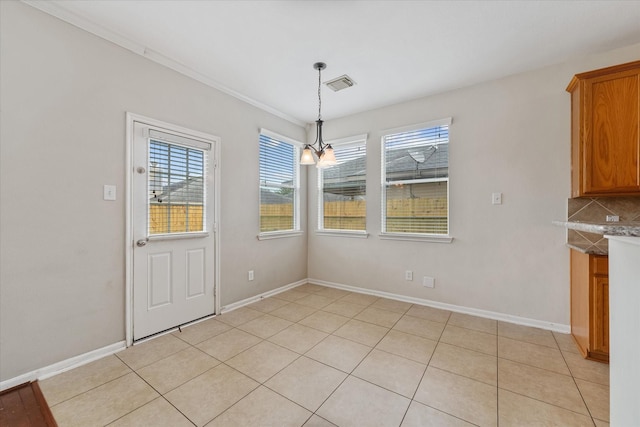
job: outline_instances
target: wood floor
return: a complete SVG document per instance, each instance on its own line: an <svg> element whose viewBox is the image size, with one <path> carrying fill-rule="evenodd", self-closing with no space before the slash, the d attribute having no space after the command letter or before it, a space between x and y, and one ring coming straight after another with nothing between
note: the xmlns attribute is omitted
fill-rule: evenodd
<svg viewBox="0 0 640 427"><path fill-rule="evenodd" d="M0 426L7 427L58 427L44 398L37 381L23 384L4 391L0 395Z"/></svg>

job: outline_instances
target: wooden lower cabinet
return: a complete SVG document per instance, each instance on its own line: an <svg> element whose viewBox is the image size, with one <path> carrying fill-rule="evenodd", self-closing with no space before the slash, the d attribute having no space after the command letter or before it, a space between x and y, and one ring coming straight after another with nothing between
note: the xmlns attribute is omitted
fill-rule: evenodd
<svg viewBox="0 0 640 427"><path fill-rule="evenodd" d="M608 275L608 257L604 255L585 254L575 250L571 250L571 332L583 356L590 359L608 363L609 359L609 308Z"/></svg>

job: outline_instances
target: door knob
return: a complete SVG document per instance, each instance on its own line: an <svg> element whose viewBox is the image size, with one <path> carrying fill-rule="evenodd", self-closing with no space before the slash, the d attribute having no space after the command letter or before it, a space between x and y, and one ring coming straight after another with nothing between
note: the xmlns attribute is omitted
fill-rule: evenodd
<svg viewBox="0 0 640 427"><path fill-rule="evenodd" d="M148 239L141 239L137 241L136 244L138 247L142 247L146 246Z"/></svg>

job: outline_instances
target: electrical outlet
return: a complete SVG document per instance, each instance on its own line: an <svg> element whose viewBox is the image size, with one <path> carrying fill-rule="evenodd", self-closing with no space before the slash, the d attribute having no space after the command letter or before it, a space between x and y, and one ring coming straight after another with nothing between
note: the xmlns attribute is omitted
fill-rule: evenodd
<svg viewBox="0 0 640 427"><path fill-rule="evenodd" d="M423 286L429 288L434 288L435 286L435 280L433 277L425 276L423 278Z"/></svg>
<svg viewBox="0 0 640 427"><path fill-rule="evenodd" d="M406 270L405 273L405 280L410 281L414 280L413 279L413 275L412 271L408 270Z"/></svg>
<svg viewBox="0 0 640 427"><path fill-rule="evenodd" d="M619 219L619 215L606 215L606 221L609 222L619 222L620 218Z"/></svg>
<svg viewBox="0 0 640 427"><path fill-rule="evenodd" d="M248 273L248 279L249 281L253 281L254 279L254 270L249 270Z"/></svg>

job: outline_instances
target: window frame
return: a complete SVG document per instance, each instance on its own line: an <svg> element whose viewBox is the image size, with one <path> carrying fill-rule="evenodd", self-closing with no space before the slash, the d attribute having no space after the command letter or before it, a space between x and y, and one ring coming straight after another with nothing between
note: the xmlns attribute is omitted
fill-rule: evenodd
<svg viewBox="0 0 640 427"><path fill-rule="evenodd" d="M317 168L317 221L316 234L321 235L339 237L362 238L368 238L369 234L367 230L367 226L366 222L367 216L365 209L365 230L343 229L330 229L324 228L324 178L323 174L324 168ZM366 200L366 183L368 175L366 171L367 146L368 134L362 134L333 140L326 142L333 147L335 151L339 151L340 147L347 147L359 145L364 145L365 149L365 202Z"/></svg>
<svg viewBox="0 0 640 427"><path fill-rule="evenodd" d="M451 243L453 239L451 232L450 193L450 177L448 173L446 178L407 180L395 181L405 183L442 182L447 181L447 234L425 233L393 232L386 231L387 209L387 189L390 184L387 182L386 169L386 138L392 135L396 134L424 129L428 129L440 126L450 126L453 121L451 117L441 119L392 129L383 130L381 139L381 231L379 235L380 239L389 240L398 240L422 242L445 243ZM447 144L450 144L450 136Z"/></svg>
<svg viewBox="0 0 640 427"><path fill-rule="evenodd" d="M258 240L265 240L290 237L298 236L303 234L300 224L300 155L303 144L299 141L266 129L260 128L258 138L258 157L260 157L260 136L264 136L276 140L281 143L290 144L293 148L293 164L294 168L293 187L293 228L285 230L264 231L260 231L261 223L261 216L260 209L263 184L260 179L261 173L261 166L259 160L258 171L258 228L259 232L257 236Z"/></svg>

